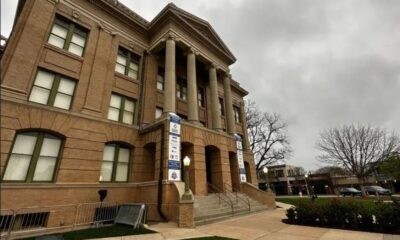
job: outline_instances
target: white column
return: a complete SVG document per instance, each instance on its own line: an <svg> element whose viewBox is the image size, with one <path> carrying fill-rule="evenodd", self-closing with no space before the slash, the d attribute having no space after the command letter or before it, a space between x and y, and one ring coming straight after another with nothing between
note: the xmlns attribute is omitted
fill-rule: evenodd
<svg viewBox="0 0 400 240"><path fill-rule="evenodd" d="M230 134L235 134L236 132L235 125L235 121L234 117L232 100L231 87L231 76L228 72L227 74L225 74L223 81L224 86L225 106L226 111L227 127L227 132Z"/></svg>
<svg viewBox="0 0 400 240"><path fill-rule="evenodd" d="M166 41L165 60L165 75L164 83L165 87L164 92L164 107L163 111L166 113L171 113L169 112L175 113L176 99L176 83L175 60L175 41L171 35L170 35Z"/></svg>
<svg viewBox="0 0 400 240"><path fill-rule="evenodd" d="M217 77L216 68L214 64L211 64L209 68L209 78L211 94L211 106L212 124L212 128L215 130L221 130L221 119L219 105L218 92L218 88Z"/></svg>
<svg viewBox="0 0 400 240"><path fill-rule="evenodd" d="M194 123L198 123L199 119L198 114L198 101L197 90L196 69L196 59L194 51L191 47L188 51L187 56L187 74L188 96L188 120Z"/></svg>

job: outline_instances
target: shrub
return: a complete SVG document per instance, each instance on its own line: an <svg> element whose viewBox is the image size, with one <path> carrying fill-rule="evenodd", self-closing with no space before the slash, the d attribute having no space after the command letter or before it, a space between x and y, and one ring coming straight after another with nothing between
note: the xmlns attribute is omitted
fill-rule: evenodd
<svg viewBox="0 0 400 240"><path fill-rule="evenodd" d="M371 203L343 201L333 199L332 201L320 203L300 203L298 206L288 209L286 215L289 223L299 224L303 225L322 226L346 229L372 231L392 233L400 233L400 208L392 203Z"/></svg>

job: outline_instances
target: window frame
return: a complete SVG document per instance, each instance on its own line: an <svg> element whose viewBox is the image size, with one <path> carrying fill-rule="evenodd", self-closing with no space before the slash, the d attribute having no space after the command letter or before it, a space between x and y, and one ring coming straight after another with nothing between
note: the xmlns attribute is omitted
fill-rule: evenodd
<svg viewBox="0 0 400 240"><path fill-rule="evenodd" d="M76 80L58 73L41 68L38 68L36 72L35 76L31 85L31 88L28 96L27 101L33 103L47 106L54 107L58 109L70 111L72 108L77 89L78 81L76 81ZM39 71L41 71L49 73L54 75L53 82L51 88L46 90L50 90L48 99L46 104L44 104L30 100L31 95L34 88L35 87L41 88L42 89L47 89L39 86L35 85L36 79L38 75ZM66 93L60 93L66 95L71 96L71 101L68 109L63 108L55 106L54 105L59 88L62 77L75 83L74 89L72 95L64 94Z"/></svg>
<svg viewBox="0 0 400 240"><path fill-rule="evenodd" d="M165 71L162 67L158 67L157 78L156 85L156 89L159 91L164 91L165 89L165 78L164 74L165 75L164 71ZM158 86L159 82L162 86L162 89L159 89ZM162 78L162 82L158 80L160 76Z"/></svg>
<svg viewBox="0 0 400 240"><path fill-rule="evenodd" d="M110 97L109 105L108 106L107 119L111 121L129 125L135 125L136 121L135 117L136 115L137 104L137 100L123 95L119 94L113 91ZM117 95L115 96L121 97L121 102L119 110L118 121L114 120L108 118L109 110L111 108L116 109L118 109L112 106L111 105L111 101L112 95ZM132 123L127 123L123 122L123 117L125 110L125 104L126 100L133 102L134 106L134 110L132 113Z"/></svg>
<svg viewBox="0 0 400 240"><path fill-rule="evenodd" d="M131 79L138 80L140 80L140 78L141 62L142 56L139 55L121 46L119 46L117 52L117 59L119 54L125 57L126 59L126 64L124 67L124 73L118 72L114 67L114 71L119 74L121 74ZM128 75L129 73L130 68L130 64L131 62L136 64L137 66L137 78L132 77ZM122 66L124 65L119 64L116 58L115 65L115 66L119 65ZM137 56L138 60L135 59L135 56Z"/></svg>
<svg viewBox="0 0 400 240"><path fill-rule="evenodd" d="M76 23L70 19L59 14L55 14L50 30L49 35L48 33L47 43L59 49L61 49L68 52L69 53L79 57L84 57L87 44L89 36L90 30L86 28L81 25ZM67 34L65 38L64 46L61 48L50 43L49 42L50 38L52 34L52 30L57 21L59 21L68 25L67 32ZM85 38L85 43L83 47L82 48L82 55L78 55L74 53L69 51L69 46L70 46L72 42L72 38L74 33L75 33L80 36ZM82 36L82 34L76 33L75 29L82 32L86 34L86 36ZM57 37L61 37L54 34Z"/></svg>
<svg viewBox="0 0 400 240"><path fill-rule="evenodd" d="M99 182L102 183L128 183L130 180L130 175L132 160L133 155L132 153L133 147L130 145L126 143L122 142L108 142L104 144L103 155L107 145L113 145L115 146L114 153L114 157L113 161L105 161L108 162L112 162L113 166L112 167L111 180L109 181L100 180L99 176ZM119 151L121 147L129 150L129 154L127 174L126 181L116 181L115 179L118 165L119 155ZM100 176L101 176L102 167L101 165L100 172ZM102 163L106 160L102 159L101 163L104 164Z"/></svg>
<svg viewBox="0 0 400 240"><path fill-rule="evenodd" d="M59 134L47 131L23 130L25 131L16 131L14 138L9 151L6 162L3 169L0 182L5 183L54 183L57 177L59 168L61 161L65 144L65 137ZM9 164L13 149L15 145L17 137L20 133L22 135L28 133L35 133L37 138L35 144L31 157L27 172L24 180L5 180L4 178L7 168ZM42 149L44 137L46 135L50 135L60 140L61 141L60 148L57 155L53 173L51 180L47 181L35 181L33 180L38 161L40 156L40 152Z"/></svg>
<svg viewBox="0 0 400 240"><path fill-rule="evenodd" d="M198 87L197 93L198 107L203 108L205 108L205 93L204 88L200 87ZM201 98L198 97L201 96Z"/></svg>

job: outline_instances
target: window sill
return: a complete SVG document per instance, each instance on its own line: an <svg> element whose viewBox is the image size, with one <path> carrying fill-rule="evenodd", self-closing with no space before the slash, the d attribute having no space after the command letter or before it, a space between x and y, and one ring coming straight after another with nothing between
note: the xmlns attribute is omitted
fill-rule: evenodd
<svg viewBox="0 0 400 240"><path fill-rule="evenodd" d="M123 74L115 71L115 76L122 78L129 81L134 82L138 84L140 83L139 80L133 78Z"/></svg>
<svg viewBox="0 0 400 240"><path fill-rule="evenodd" d="M78 61L83 62L84 59L82 55L82 57L69 52L68 51L54 46L48 43L45 43L45 48L46 48L53 51L57 52L68 57L74 58L74 59Z"/></svg>

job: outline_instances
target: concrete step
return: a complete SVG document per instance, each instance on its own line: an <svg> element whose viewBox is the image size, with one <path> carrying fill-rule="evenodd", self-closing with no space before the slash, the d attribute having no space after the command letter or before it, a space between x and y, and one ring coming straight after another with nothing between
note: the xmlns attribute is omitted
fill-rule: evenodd
<svg viewBox="0 0 400 240"><path fill-rule="evenodd" d="M247 211L243 211L237 212L232 215L232 214L227 215L223 215L214 217L203 218L197 219L195 217L195 225L198 226L212 223L225 220L233 217L246 215L253 214L257 213L261 211L265 211L268 209L266 208L262 208L264 209L252 210L251 212Z"/></svg>

